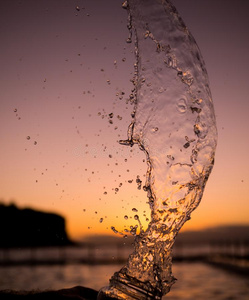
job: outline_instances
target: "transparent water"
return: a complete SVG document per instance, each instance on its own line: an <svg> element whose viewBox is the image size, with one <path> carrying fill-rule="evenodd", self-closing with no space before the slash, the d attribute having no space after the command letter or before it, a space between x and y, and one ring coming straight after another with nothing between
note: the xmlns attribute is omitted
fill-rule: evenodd
<svg viewBox="0 0 249 300"><path fill-rule="evenodd" d="M128 43L134 36L136 61L133 81L135 89L131 100L135 103L133 118L128 130L128 139L119 142L124 145L132 146L136 143L146 155L148 168L144 190L147 191L148 200L151 210L151 220L145 232L142 228L140 233L136 238L134 252L130 255L127 263L119 272L115 273L110 282L110 286L102 291L112 297L122 299L159 299L170 291L171 287L175 280L172 274L172 248L176 236L185 222L190 219L190 214L198 205L201 200L207 180L213 167L217 136L215 117L207 73L201 54L195 41L172 4L166 0L161 1L149 0L141 1L130 0L123 3L123 7L128 9L128 28L130 32Z"/></svg>
<svg viewBox="0 0 249 300"><path fill-rule="evenodd" d="M26 266L0 267L0 289L27 290L39 289L40 290L70 288L77 285L86 286L98 290L103 286L107 284L108 280L115 270L119 269L122 265L115 265L101 266L97 265L93 266L73 264L71 265L44 266ZM212 299L219 300L247 300L249 293L249 281L248 277L237 276L231 273L200 263L174 263L173 268L174 273L178 280L173 286L170 293L164 298L168 300L190 300L197 299L208 300Z"/></svg>

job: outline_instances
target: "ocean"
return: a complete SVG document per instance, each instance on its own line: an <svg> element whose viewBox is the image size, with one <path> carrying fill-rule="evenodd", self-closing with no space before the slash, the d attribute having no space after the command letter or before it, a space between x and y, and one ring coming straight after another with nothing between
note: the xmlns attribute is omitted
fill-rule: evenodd
<svg viewBox="0 0 249 300"><path fill-rule="evenodd" d="M88 287L97 290L107 285L111 276L122 267L123 263L131 252L131 248L109 247L98 248L88 247L70 247L61 248L55 247L45 248L0 250L0 290L8 289L15 290L56 290L66 288L71 288L78 285ZM173 274L177 279L170 292L164 298L168 300L232 300L249 300L249 277L216 267L207 263L198 261L194 262L187 262L183 260L183 262L173 262ZM189 254L189 251L182 252ZM191 253L196 255L196 251ZM197 251L201 252L201 248Z"/></svg>
<svg viewBox="0 0 249 300"><path fill-rule="evenodd" d="M70 288L78 285L92 288L98 290L102 287L108 285L108 281L114 272L121 268L122 264L106 265L65 264L67 265L38 265L2 266L0 269L0 289L25 290L40 290ZM249 300L249 278L242 276L202 263L193 263L179 262L173 264L173 271L174 275L177 279L170 292L164 299L171 300L192 300L196 299L201 300Z"/></svg>

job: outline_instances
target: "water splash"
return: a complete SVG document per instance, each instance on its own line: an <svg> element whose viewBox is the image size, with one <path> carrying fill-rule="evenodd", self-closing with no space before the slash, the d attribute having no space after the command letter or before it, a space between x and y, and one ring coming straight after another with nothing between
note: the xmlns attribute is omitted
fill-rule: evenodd
<svg viewBox="0 0 249 300"><path fill-rule="evenodd" d="M206 182L212 170L217 139L217 133L213 105L205 65L195 41L172 4L167 0L128 0L123 5L129 12L128 22L129 38L135 35L135 53L136 57L135 70L133 81L135 88L133 99L135 106L134 118L128 129L128 139L120 141L121 144L132 146L136 143L146 155L148 168L144 189L147 193L151 210L151 220L146 231L141 230L140 234L136 236L134 252L130 255L127 264L111 278L109 287L102 290L99 295L105 294L110 297L121 299L160 299L164 295L169 292L174 280L171 269L172 265L172 249L175 238L184 223L190 219L190 214L199 204L203 194Z"/></svg>

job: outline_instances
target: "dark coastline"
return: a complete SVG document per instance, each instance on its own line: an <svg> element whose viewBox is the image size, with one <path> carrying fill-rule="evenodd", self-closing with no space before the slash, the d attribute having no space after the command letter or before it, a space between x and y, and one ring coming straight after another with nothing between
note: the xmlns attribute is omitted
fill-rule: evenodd
<svg viewBox="0 0 249 300"><path fill-rule="evenodd" d="M0 248L10 248L19 247L19 248L28 247L61 246L69 245L74 243L69 238L65 228L65 219L61 216L57 214L48 212L43 212L29 208L19 209L15 204L8 205L0 204Z"/></svg>

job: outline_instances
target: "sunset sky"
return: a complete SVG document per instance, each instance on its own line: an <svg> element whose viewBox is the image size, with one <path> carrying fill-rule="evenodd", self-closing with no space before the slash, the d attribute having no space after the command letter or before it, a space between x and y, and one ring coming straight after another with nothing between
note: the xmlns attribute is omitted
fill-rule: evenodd
<svg viewBox="0 0 249 300"><path fill-rule="evenodd" d="M69 235L74 238L87 234L102 233L112 233L111 226L121 230L137 223L132 209L136 208L144 224L149 216L146 193L137 189L136 179L138 175L144 184L146 168L145 155L136 147L131 148L117 144L119 139L126 139L133 107L125 102L133 87L131 83L134 62L133 43L127 44L127 13L121 6L121 0L46 0L42 1L26 0L0 0L0 64L1 68L0 79L0 201L6 204L14 202L21 208L26 207L58 213L66 218ZM197 229L229 224L249 224L249 141L248 137L249 119L249 89L248 80L249 58L248 19L249 2L245 0L232 1L228 0L172 0L200 48L207 67L215 109L219 136L214 169L207 184L201 204L192 215L192 219L184 225L184 229Z"/></svg>

